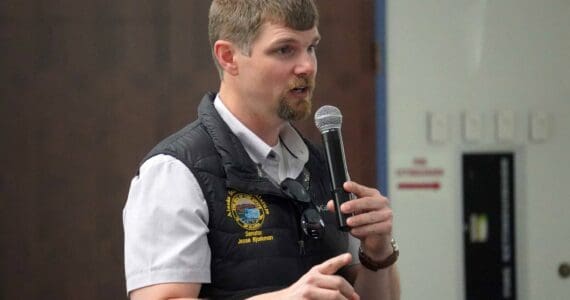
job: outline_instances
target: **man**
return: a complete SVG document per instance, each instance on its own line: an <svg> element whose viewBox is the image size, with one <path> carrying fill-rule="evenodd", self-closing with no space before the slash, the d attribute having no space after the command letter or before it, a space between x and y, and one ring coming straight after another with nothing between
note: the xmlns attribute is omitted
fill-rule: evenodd
<svg viewBox="0 0 570 300"><path fill-rule="evenodd" d="M338 231L334 218L326 168L322 153L299 135L289 122L307 117L311 112L311 101L317 69L315 49L319 42L318 14L313 0L214 0L210 9L209 33L213 56L221 78L219 94L206 94L199 107L197 120L157 145L147 156L132 183L123 214L125 231L125 259L127 286L131 299L253 298L260 299L399 299L399 282L394 263L398 251L391 242L392 213L387 200L377 190L347 181L345 189L358 197L340 207L343 213L355 215L348 219L349 233Z"/></svg>

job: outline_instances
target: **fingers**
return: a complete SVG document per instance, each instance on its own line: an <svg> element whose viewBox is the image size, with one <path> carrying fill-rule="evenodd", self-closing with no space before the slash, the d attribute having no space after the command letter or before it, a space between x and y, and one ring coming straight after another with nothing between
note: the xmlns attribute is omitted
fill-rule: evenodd
<svg viewBox="0 0 570 300"><path fill-rule="evenodd" d="M347 219L347 223L350 227L354 227L363 226L369 224L391 221L393 217L393 211L389 208L379 210L375 210L351 216Z"/></svg>
<svg viewBox="0 0 570 300"><path fill-rule="evenodd" d="M315 289L310 292L310 294L304 295L306 299L340 299L359 300L360 298L357 293L353 292L353 294L349 296L346 296L338 291L325 289Z"/></svg>
<svg viewBox="0 0 570 300"><path fill-rule="evenodd" d="M347 265L351 262L352 258L352 257L349 253L346 253L339 255L328 260L312 268L316 269L319 272L326 275L330 275L335 274L338 270Z"/></svg>
<svg viewBox="0 0 570 300"><path fill-rule="evenodd" d="M359 198L354 200L348 201L341 205L341 211L346 214L364 212L383 209L385 207L389 206L389 201L387 197L382 196L378 190L376 189L364 186L352 181L347 181L349 182L345 182L343 186L346 191L354 194Z"/></svg>
<svg viewBox="0 0 570 300"><path fill-rule="evenodd" d="M350 216L347 220L347 224L351 229L351 234L356 237L362 240L370 236L379 236L388 235L392 232L393 218L393 212L389 205L389 201L387 197L382 196L378 190L364 186L352 181L347 181L343 186L346 191L351 192L360 197L343 203L340 208L342 213ZM327 209L332 212L336 211L332 200L327 203Z"/></svg>
<svg viewBox="0 0 570 300"><path fill-rule="evenodd" d="M351 229L351 234L356 237L362 239L368 236L375 235L386 235L391 233L393 222L393 211L388 205L380 205L373 209L374 205L368 205L364 199L361 204L355 202L359 200L354 200L354 203L344 203L353 206L345 210L344 207L341 207L343 211L364 211L366 212L354 214L347 219L347 224ZM371 202L379 202L376 198Z"/></svg>
<svg viewBox="0 0 570 300"><path fill-rule="evenodd" d="M388 207L390 201L385 197L380 196L376 197L366 197L348 201L341 205L341 212L346 214L366 212L368 211L379 210Z"/></svg>
<svg viewBox="0 0 570 300"><path fill-rule="evenodd" d="M327 203L327 211L331 212L335 212L336 211L335 209L334 202L331 200L330 199Z"/></svg>
<svg viewBox="0 0 570 300"><path fill-rule="evenodd" d="M350 233L355 237L360 239L363 245L365 245L368 251L374 253L384 253L384 250L388 248L393 225L393 213L389 204L389 200L385 197L376 189L364 186L352 181L344 182L343 188L348 192L352 193L357 196L357 199L350 200L344 203L340 206L340 210L343 214L348 215L347 224L350 228ZM336 211L333 201L327 202L327 209L332 212Z"/></svg>
<svg viewBox="0 0 570 300"><path fill-rule="evenodd" d="M365 186L357 183L353 181L348 181L343 184L343 188L348 192L352 192L360 198L365 197L372 197L381 196L380 192L376 189Z"/></svg>
<svg viewBox="0 0 570 300"><path fill-rule="evenodd" d="M348 281L342 277L334 274L341 268L351 262L352 257L349 253L345 253L332 258L314 267L298 281L292 286L286 290L293 297L286 297L284 298L299 299L354 299L358 300L359 298L354 289Z"/></svg>
<svg viewBox="0 0 570 300"><path fill-rule="evenodd" d="M346 214L357 213L375 210L379 210L389 206L389 199L380 195L376 197L368 197L360 198L352 200L346 202L341 205L341 211ZM327 203L327 210L330 212L334 212L336 211L334 203L331 199Z"/></svg>
<svg viewBox="0 0 570 300"><path fill-rule="evenodd" d="M320 276L313 277L313 283L316 288L311 290L311 291L323 296L328 295L327 297L323 297L317 296L316 299L354 299L355 294L358 297L354 289L343 277L335 275L324 275L320 274Z"/></svg>
<svg viewBox="0 0 570 300"><path fill-rule="evenodd" d="M373 223L356 227L351 227L350 233L357 238L361 239L374 235L378 236L389 235L392 231L392 221L387 221L385 222Z"/></svg>

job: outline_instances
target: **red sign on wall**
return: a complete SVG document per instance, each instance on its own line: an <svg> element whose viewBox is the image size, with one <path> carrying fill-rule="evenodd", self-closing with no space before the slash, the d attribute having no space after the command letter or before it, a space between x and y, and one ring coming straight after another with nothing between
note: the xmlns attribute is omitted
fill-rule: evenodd
<svg viewBox="0 0 570 300"><path fill-rule="evenodd" d="M428 163L428 159L425 157L414 157L411 162L410 166L398 168L395 170L397 185L396 184L398 190L429 190L436 191L441 188L441 179L444 174L444 169L440 167L431 167Z"/></svg>

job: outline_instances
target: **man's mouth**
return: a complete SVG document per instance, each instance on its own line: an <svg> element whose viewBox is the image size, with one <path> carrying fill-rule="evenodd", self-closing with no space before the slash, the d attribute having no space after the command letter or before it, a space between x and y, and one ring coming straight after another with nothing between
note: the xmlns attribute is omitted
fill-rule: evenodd
<svg viewBox="0 0 570 300"><path fill-rule="evenodd" d="M295 88L294 87L291 91L294 93L298 93L299 94L307 92L309 90L308 86L300 86Z"/></svg>

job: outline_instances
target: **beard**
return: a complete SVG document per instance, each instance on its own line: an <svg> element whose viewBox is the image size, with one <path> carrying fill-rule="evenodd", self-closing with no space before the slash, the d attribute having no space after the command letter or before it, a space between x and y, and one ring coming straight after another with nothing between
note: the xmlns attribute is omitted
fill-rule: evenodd
<svg viewBox="0 0 570 300"><path fill-rule="evenodd" d="M296 121L306 119L311 114L312 108L312 99L314 87L314 79L306 77L299 77L288 84L288 88L280 98L279 100L278 115L281 119L288 121ZM305 96L303 98L295 97L290 97L291 93L297 93L294 90L300 88L304 89Z"/></svg>

